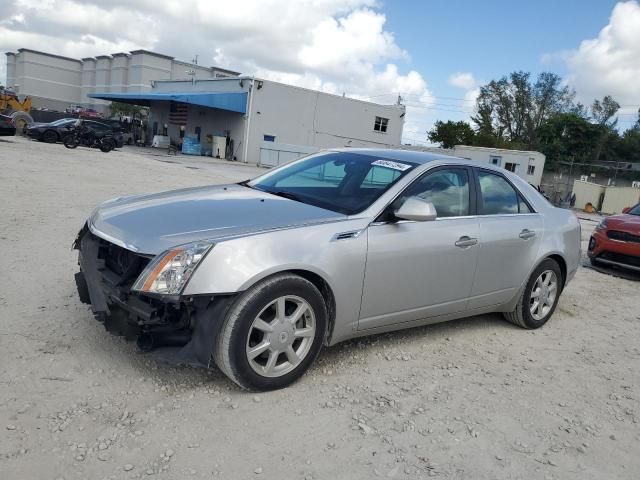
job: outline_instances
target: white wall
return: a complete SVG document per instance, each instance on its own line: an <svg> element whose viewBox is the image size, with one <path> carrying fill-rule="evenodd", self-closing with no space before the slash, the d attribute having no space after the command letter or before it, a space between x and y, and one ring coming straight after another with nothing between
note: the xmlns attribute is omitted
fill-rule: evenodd
<svg viewBox="0 0 640 480"><path fill-rule="evenodd" d="M380 105L264 80L256 81L252 93L251 119L250 124L248 161L253 164L258 162L264 135L273 135L278 143L321 148L342 147L375 147L386 148L400 144L404 120L404 107ZM389 118L387 133L374 131L375 116ZM262 82L262 87L258 89L258 82Z"/></svg>
<svg viewBox="0 0 640 480"><path fill-rule="evenodd" d="M452 150L452 155L488 164L492 164L492 159L495 158L499 161L499 166L506 168L507 163L515 164L515 173L528 182L536 186L540 185L546 157L543 153L532 151L524 151L465 146L457 145ZM528 173L530 164L533 168L533 174Z"/></svg>

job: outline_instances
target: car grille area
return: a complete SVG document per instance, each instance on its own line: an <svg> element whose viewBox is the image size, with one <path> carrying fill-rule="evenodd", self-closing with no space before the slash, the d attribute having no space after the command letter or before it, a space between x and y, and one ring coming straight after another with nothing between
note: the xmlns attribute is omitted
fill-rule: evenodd
<svg viewBox="0 0 640 480"><path fill-rule="evenodd" d="M640 243L640 235L635 235L628 232L613 230L609 230L607 233L607 237L612 240L614 240L632 243Z"/></svg>

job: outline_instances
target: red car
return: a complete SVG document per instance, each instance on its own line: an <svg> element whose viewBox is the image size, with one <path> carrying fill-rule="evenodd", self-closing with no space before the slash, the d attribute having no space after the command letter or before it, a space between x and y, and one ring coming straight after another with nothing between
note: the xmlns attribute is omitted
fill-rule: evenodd
<svg viewBox="0 0 640 480"><path fill-rule="evenodd" d="M622 214L608 217L604 219L599 223L590 239L588 249L588 255L592 264L602 264L619 266L640 272L640 203L632 207L628 207L624 209Z"/></svg>

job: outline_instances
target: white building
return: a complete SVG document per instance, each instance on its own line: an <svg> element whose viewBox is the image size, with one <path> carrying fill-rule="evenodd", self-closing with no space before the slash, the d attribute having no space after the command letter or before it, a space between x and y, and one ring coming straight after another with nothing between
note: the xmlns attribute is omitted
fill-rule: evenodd
<svg viewBox="0 0 640 480"><path fill-rule="evenodd" d="M436 152L448 155L454 156L487 164L496 165L515 173L529 183L538 187L541 183L546 158L544 154L536 151L526 151L472 146L460 145L456 145L453 149L447 149L432 147L404 146L401 148L409 148L413 150Z"/></svg>
<svg viewBox="0 0 640 480"><path fill-rule="evenodd" d="M16 52L7 52L7 87L22 96L32 96L34 107L45 108L62 111L71 104L81 105L103 111L109 103L90 98L89 94L97 92L119 92L152 90L151 82L155 80L168 80L218 78L238 75L238 73L215 67L206 67L176 60L170 56L142 50L78 59L60 56L29 49L21 48Z"/></svg>
<svg viewBox="0 0 640 480"><path fill-rule="evenodd" d="M151 89L135 92L99 92L90 95L101 100L126 102L150 107L149 129L150 135L165 134L175 141L182 136L196 138L202 152L213 152L213 156L236 159L245 162L258 163L266 150L273 160L273 151L284 156L268 164L276 164L318 149L336 147L372 147L387 148L400 145L406 108L402 105L383 105L250 77L234 77L218 79L197 79L186 81L154 81Z"/></svg>

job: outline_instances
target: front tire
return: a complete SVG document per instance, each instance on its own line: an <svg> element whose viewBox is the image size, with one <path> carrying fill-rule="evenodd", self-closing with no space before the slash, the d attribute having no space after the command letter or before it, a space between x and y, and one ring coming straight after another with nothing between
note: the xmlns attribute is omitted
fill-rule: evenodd
<svg viewBox="0 0 640 480"><path fill-rule="evenodd" d="M526 329L534 329L539 328L545 324L553 314L558 303L564 281L561 270L557 262L552 259L546 259L534 270L525 287L514 311L504 313L505 318L512 323Z"/></svg>
<svg viewBox="0 0 640 480"><path fill-rule="evenodd" d="M327 324L327 309L322 295L311 282L295 274L279 274L262 281L242 294L228 311L214 344L214 362L232 380L244 389L258 391L272 390L286 387L301 377L317 357L324 341Z"/></svg>
<svg viewBox="0 0 640 480"><path fill-rule="evenodd" d="M77 148L79 145L79 140L75 135L71 134L69 135L68 135L63 139L63 143L66 148L73 149Z"/></svg>
<svg viewBox="0 0 640 480"><path fill-rule="evenodd" d="M42 141L46 143L56 143L58 140L58 135L55 131L51 130L47 130L43 133L42 137Z"/></svg>

